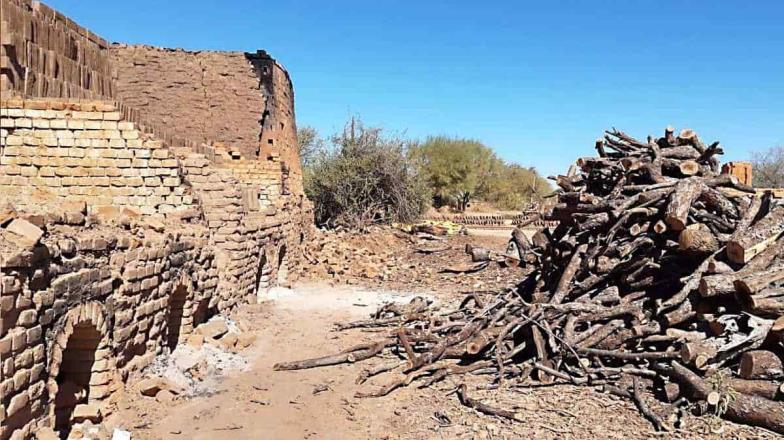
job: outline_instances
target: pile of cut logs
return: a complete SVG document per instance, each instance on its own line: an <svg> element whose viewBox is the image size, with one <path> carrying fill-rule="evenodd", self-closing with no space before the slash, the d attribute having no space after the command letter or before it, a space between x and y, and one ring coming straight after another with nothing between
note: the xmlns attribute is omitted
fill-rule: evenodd
<svg viewBox="0 0 784 440"><path fill-rule="evenodd" d="M381 388L357 395L380 396L418 380L425 387L450 375L485 374L492 378L492 386L538 382L604 386L606 391L631 399L658 431L677 428L684 407L711 412L728 419L784 433L783 374L784 308L784 206L777 206L769 196L758 196L732 176L718 174L719 142L705 145L693 130L684 130L678 135L668 126L663 137L641 141L614 129L596 142L598 157L580 158L566 175L556 177L558 202L544 218L560 222L553 230L540 230L531 240L518 231L511 237L522 264L530 265L534 270L513 289L492 295L470 294L452 311L435 310L422 298L405 305L387 305L369 319L340 327L389 327L387 337L325 357L275 365L277 369L299 369L379 358L384 360L362 372L359 382L379 373L393 374L394 378ZM482 412L515 420L514 411L491 407L468 397L466 385L457 389L460 401ZM641 396L644 387L674 405L670 416L652 410Z"/></svg>

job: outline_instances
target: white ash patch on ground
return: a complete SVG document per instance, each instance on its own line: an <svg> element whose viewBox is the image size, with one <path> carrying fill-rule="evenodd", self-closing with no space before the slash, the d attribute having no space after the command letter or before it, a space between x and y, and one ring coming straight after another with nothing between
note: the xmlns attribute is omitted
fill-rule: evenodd
<svg viewBox="0 0 784 440"><path fill-rule="evenodd" d="M249 371L250 367L247 358L240 354L232 353L216 345L205 343L198 348L184 343L177 346L172 353L160 355L143 372L144 376L160 377L169 381L181 390L180 395L188 397L203 395L209 395L216 392L218 385L222 378L235 373ZM235 322L226 319L226 323L230 333L241 333Z"/></svg>

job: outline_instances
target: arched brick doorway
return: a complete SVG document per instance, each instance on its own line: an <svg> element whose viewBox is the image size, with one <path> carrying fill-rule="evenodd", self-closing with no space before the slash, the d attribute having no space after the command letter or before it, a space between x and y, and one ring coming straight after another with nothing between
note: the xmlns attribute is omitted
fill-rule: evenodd
<svg viewBox="0 0 784 440"><path fill-rule="evenodd" d="M55 339L50 360L50 379L47 385L50 399L52 403L50 417L61 438L67 438L74 423L89 419L95 423L107 415L105 402L112 392L119 379L115 367L115 360L109 345L107 326L102 307L97 303L88 303L71 310L65 317L63 327ZM82 418L76 420L77 415Z"/></svg>
<svg viewBox="0 0 784 440"><path fill-rule="evenodd" d="M193 327L194 329L199 325L203 324L208 320L211 315L211 312L209 308L209 299L203 299L197 302L195 309L193 313Z"/></svg>
<svg viewBox="0 0 784 440"><path fill-rule="evenodd" d="M289 287L288 276L289 276L288 269L288 261L287 248L284 243L280 248L278 255L277 280L277 284L280 286Z"/></svg>
<svg viewBox="0 0 784 440"><path fill-rule="evenodd" d="M167 345L170 351L174 351L178 344L183 333L183 329L188 289L184 283L179 283L172 292L169 298L167 332Z"/></svg>

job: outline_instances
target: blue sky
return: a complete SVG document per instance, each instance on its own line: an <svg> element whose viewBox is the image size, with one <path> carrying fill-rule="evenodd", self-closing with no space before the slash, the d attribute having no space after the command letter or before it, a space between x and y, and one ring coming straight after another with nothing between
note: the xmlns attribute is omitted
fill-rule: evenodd
<svg viewBox="0 0 784 440"><path fill-rule="evenodd" d="M350 114L359 114L368 122L411 137L445 134L479 139L495 149L504 159L540 169L545 175L563 172L576 157L593 153L593 140L612 125L642 138L649 134L660 135L666 125L695 128L707 142L720 140L727 152L723 160L743 160L753 151L784 143L784 1L536 1L309 1L146 1L48 0L49 4L111 41L212 50L267 50L288 68L294 82L298 124L315 126L323 135L337 131Z"/></svg>

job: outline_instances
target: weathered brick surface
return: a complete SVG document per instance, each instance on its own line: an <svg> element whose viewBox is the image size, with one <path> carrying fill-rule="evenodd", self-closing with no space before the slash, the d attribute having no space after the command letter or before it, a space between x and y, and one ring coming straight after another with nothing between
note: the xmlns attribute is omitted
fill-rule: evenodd
<svg viewBox="0 0 784 440"><path fill-rule="evenodd" d="M50 107L69 107L62 110L24 108L22 102L6 101L0 105L5 126L0 133L0 191L7 193L6 198L19 206L36 205L47 199L54 200L89 201L91 206L125 206L137 208L143 214L166 214L191 208L193 204L190 189L182 183L179 172L179 162L162 143L153 137L139 132L132 123L117 120L120 116L111 103L71 104L52 102Z"/></svg>
<svg viewBox="0 0 784 440"><path fill-rule="evenodd" d="M0 34L0 89L30 96L70 98L105 98L114 96L111 78L111 68L107 52L108 42L40 2L28 0L0 0L1 17Z"/></svg>
<svg viewBox="0 0 784 440"><path fill-rule="evenodd" d="M0 226L0 440L30 437L38 428L55 426L54 397L66 393L81 410L90 407L106 417L116 392L170 345L169 334L178 334L181 341L211 314L223 312L241 303L263 299L268 287L294 282L303 242L310 237L313 209L303 193L297 148L292 84L287 72L265 53L188 52L129 46L108 46L106 42L45 5L27 0L0 0L2 11L0 74ZM180 323L171 322L174 297L182 309ZM62 377L89 379L80 383L62 382Z"/></svg>
<svg viewBox="0 0 784 440"><path fill-rule="evenodd" d="M110 51L115 69L115 78L119 98L127 104L144 112L147 117L170 127L174 134L201 142L218 141L238 148L247 154L254 154L258 150L262 116L265 110L265 97L260 88L260 82L246 56L240 52L220 52L172 50L145 46L113 45Z"/></svg>
<svg viewBox="0 0 784 440"><path fill-rule="evenodd" d="M118 117L110 102L0 101L0 111L7 125L0 134L0 204L11 202L15 209L5 210L11 219L0 231L0 305L2 313L0 399L7 408L0 439L53 424L52 403L59 387L55 379L70 334L69 323L78 314L81 324L100 328L102 359L91 366L90 396L101 405L135 372L146 365L167 346L171 297L179 286L185 286L185 305L179 335L185 338L204 317L262 297L269 286L290 283L297 272L302 242L309 236L312 216L310 204L301 192L287 188L288 174L276 153L261 159L247 159L218 146L212 147L212 160L187 148L169 148L154 136L137 132L132 124ZM41 239L20 240L22 230L13 225L28 225ZM36 120L48 121L49 128L30 128ZM78 312L88 306L90 313Z"/></svg>

